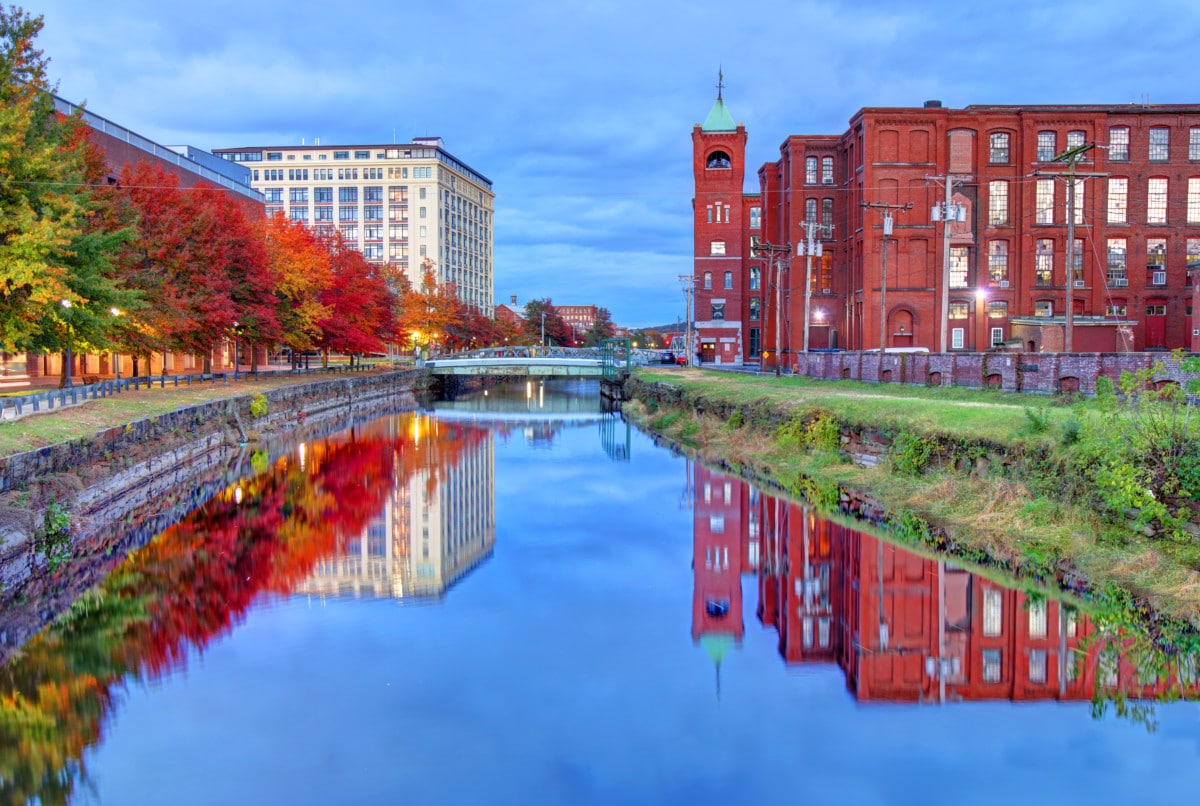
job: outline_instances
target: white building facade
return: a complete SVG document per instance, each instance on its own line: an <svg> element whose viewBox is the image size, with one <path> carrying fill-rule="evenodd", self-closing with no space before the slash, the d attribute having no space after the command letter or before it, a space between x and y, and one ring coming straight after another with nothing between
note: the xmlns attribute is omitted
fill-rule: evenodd
<svg viewBox="0 0 1200 806"><path fill-rule="evenodd" d="M215 149L213 153L251 169L251 186L264 194L267 215L285 215L326 235L339 231L347 245L361 252L371 263L396 265L417 288L425 258L433 259L439 284L454 283L460 299L489 317L494 307L494 193L491 181L445 151L441 138L417 138L405 145L306 145Z"/></svg>

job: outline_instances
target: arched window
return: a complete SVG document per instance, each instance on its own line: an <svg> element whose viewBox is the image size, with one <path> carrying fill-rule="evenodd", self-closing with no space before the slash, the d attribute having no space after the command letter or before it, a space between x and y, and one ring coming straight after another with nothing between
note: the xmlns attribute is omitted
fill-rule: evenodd
<svg viewBox="0 0 1200 806"><path fill-rule="evenodd" d="M806 157L805 168L805 184L816 184L818 180L818 162L817 157L813 156Z"/></svg>
<svg viewBox="0 0 1200 806"><path fill-rule="evenodd" d="M725 151L718 150L713 152L707 157L706 168L711 169L729 169L731 166L731 161L729 156Z"/></svg>
<svg viewBox="0 0 1200 806"><path fill-rule="evenodd" d="M724 289L733 289L733 273L730 271L726 271L724 275Z"/></svg>

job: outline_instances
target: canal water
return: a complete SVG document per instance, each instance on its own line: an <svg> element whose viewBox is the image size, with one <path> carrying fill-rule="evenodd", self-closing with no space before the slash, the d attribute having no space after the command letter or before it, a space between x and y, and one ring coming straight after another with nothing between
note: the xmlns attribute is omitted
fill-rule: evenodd
<svg viewBox="0 0 1200 806"><path fill-rule="evenodd" d="M1195 686L1196 666L1188 657L1154 665L1132 657L1084 613L885 542L688 460L602 410L594 382L497 387L414 413L385 417L324 440L296 445L155 538L0 668L0 794L13 802L129 804L339 804L1176 803L1194 801L1200 780L1200 705L1154 700Z"/></svg>

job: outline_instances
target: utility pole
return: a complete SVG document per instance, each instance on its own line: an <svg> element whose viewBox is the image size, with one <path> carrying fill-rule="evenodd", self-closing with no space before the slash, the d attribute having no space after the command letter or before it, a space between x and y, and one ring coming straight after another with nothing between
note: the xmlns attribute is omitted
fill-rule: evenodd
<svg viewBox="0 0 1200 806"><path fill-rule="evenodd" d="M946 353L948 348L948 316L951 242L950 241L950 223L955 222L965 222L966 207L952 203L953 187L960 185L970 177L946 174L946 176L926 177L926 181L944 182L945 192L945 202L934 206L931 213L931 221L943 223L943 265L940 300L940 353Z"/></svg>
<svg viewBox="0 0 1200 806"><path fill-rule="evenodd" d="M800 253L806 255L805 300L804 309L803 350L806 354L809 350L810 314L812 267L812 259L814 255L821 258L823 250L821 241L817 237L826 238L832 236L833 224L825 225L815 221L806 220L799 223L805 229L805 240L798 245Z"/></svg>
<svg viewBox="0 0 1200 806"><path fill-rule="evenodd" d="M760 240L755 257L766 255L768 260L773 262L775 267L776 322L775 327L775 373L777 377L781 374L782 332L783 323L782 308L782 266L783 260L791 251L791 244L773 244Z"/></svg>
<svg viewBox="0 0 1200 806"><path fill-rule="evenodd" d="M1073 352L1073 307L1075 278L1074 273L1074 232L1075 214L1076 164L1084 153L1094 148L1095 144L1086 143L1068 149L1051 160L1053 162L1066 162L1068 166L1067 175L1067 239L1066 250L1067 260L1065 290L1066 300L1064 338L1064 352L1069 353Z"/></svg>
<svg viewBox="0 0 1200 806"><path fill-rule="evenodd" d="M686 319L685 334L685 362L688 367L693 364L694 352L692 345L693 303L693 297L695 281L694 275L678 275L682 284L685 297L685 315Z"/></svg>
<svg viewBox="0 0 1200 806"><path fill-rule="evenodd" d="M864 202L860 205L866 209L879 209L883 211L883 238L880 304L880 347L881 361L886 349L886 297L888 241L893 231L893 220L892 211L904 212L912 208L912 202L901 205L878 202L868 203Z"/></svg>

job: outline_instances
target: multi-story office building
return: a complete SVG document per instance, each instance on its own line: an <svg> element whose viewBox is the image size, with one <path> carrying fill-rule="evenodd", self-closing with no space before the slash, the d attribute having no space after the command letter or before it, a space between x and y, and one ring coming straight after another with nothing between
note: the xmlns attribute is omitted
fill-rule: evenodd
<svg viewBox="0 0 1200 806"><path fill-rule="evenodd" d="M418 138L404 145L314 145L224 148L213 153L251 169L251 185L265 195L267 215L285 215L325 234L340 233L347 245L361 252L370 262L396 265L415 286L420 284L422 265L426 258L433 260L438 284L453 283L460 299L488 316L493 313L494 193L491 181L447 152L440 138Z"/></svg>
<svg viewBox="0 0 1200 806"><path fill-rule="evenodd" d="M1006 349L1089 352L1196 349L1200 334L1194 323L1195 279L1200 263L1200 106L1117 105L973 106L954 110L931 101L920 107L860 109L842 135L790 135L780 147L780 157L758 169L759 194L743 193L746 128L734 124L719 96L706 122L693 128L696 319L704 361L759 361L774 366L777 350L786 366L789 352L820 348L925 348L950 352Z"/></svg>

